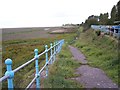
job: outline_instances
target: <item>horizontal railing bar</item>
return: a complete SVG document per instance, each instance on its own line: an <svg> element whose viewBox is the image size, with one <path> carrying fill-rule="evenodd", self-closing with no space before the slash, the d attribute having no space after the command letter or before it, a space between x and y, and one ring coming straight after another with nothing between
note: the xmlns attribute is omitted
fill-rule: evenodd
<svg viewBox="0 0 120 90"><path fill-rule="evenodd" d="M26 90L31 87L31 86L34 82L36 80L37 76L36 75L26 88L25 90Z"/></svg>
<svg viewBox="0 0 120 90"><path fill-rule="evenodd" d="M58 43L52 46L52 48L56 46L57 45L63 41L59 41Z"/></svg>
<svg viewBox="0 0 120 90"><path fill-rule="evenodd" d="M48 51L47 52L51 50L51 48L50 48L46 50Z"/></svg>
<svg viewBox="0 0 120 90"><path fill-rule="evenodd" d="M30 88L30 87L36 79L37 77L36 75L34 78L26 88L26 89ZM46 63L39 72L40 75L41 73L47 65L49 63ZM50 58L48 62L53 58L54 54L50 57Z"/></svg>
<svg viewBox="0 0 120 90"><path fill-rule="evenodd" d="M50 58L49 57L48 63L49 63L51 59L52 59L55 54L54 52Z"/></svg>
<svg viewBox="0 0 120 90"><path fill-rule="evenodd" d="M28 88L32 85L35 80L36 80L37 76L34 77L34 78L26 88ZM39 72L39 74L42 72L47 65L49 63L46 63Z"/></svg>
<svg viewBox="0 0 120 90"><path fill-rule="evenodd" d="M14 73L18 71L24 67L29 64L35 60L35 58L34 58L29 61L25 63L17 68L13 70ZM40 54L37 56L39 57L45 53L45 51Z"/></svg>
<svg viewBox="0 0 120 90"><path fill-rule="evenodd" d="M43 53L44 55L46 51L45 51L41 53L37 56L39 57L43 55Z"/></svg>
<svg viewBox="0 0 120 90"><path fill-rule="evenodd" d="M46 53L46 51L43 52L37 56L39 57L45 53ZM61 42L62 41L59 42L55 45L52 46L52 49ZM48 52L49 51L51 50L51 46L47 51Z"/></svg>
<svg viewBox="0 0 120 90"><path fill-rule="evenodd" d="M24 64L13 70L14 73L18 71L30 63L36 59L34 58ZM39 57L44 54L45 54L46 51L43 52L37 56ZM52 47L52 48L59 44L60 42L57 43L57 44ZM51 50L51 49L50 47L47 51Z"/></svg>
<svg viewBox="0 0 120 90"><path fill-rule="evenodd" d="M13 70L14 73L25 67L25 66L29 64L35 60L35 58L34 58L29 61L25 63L17 68ZM43 52L37 56L39 57L44 54L45 54L46 51Z"/></svg>
<svg viewBox="0 0 120 90"><path fill-rule="evenodd" d="M61 41L56 44L51 47L53 48L58 45ZM50 47L48 50L47 48L47 52L52 49Z"/></svg>
<svg viewBox="0 0 120 90"><path fill-rule="evenodd" d="M26 88L28 88L32 85L35 80L36 80L37 76L34 77L34 78ZM46 63L39 72L40 75L41 73L47 65L49 63Z"/></svg>
<svg viewBox="0 0 120 90"><path fill-rule="evenodd" d="M13 70L14 74L15 73L29 64L33 62L36 58L34 56L34 58L25 63ZM38 58L42 55L49 51L58 45L62 42L64 41L62 40L59 41L51 47L48 49L46 50L48 51L45 50L41 53L38 55ZM41 73L48 64L53 57L56 53L54 52L52 56L51 55L47 63L45 63L45 64L39 72L39 75ZM1 82L9 78L9 76L4 76L0 78L0 82ZM37 77L36 75L33 80L31 82L27 87L28 88L31 86Z"/></svg>
<svg viewBox="0 0 120 90"><path fill-rule="evenodd" d="M50 58L48 62L46 63L45 64L39 72L39 74L42 72L49 62L53 57L55 53L50 57Z"/></svg>
<svg viewBox="0 0 120 90"><path fill-rule="evenodd" d="M4 77L0 78L0 84L3 80L4 81L10 76L2 76Z"/></svg>
<svg viewBox="0 0 120 90"><path fill-rule="evenodd" d="M45 64L39 72L39 74L42 72L47 65L49 63L45 63Z"/></svg>
<svg viewBox="0 0 120 90"><path fill-rule="evenodd" d="M34 61L36 59L35 58L31 59L31 60L27 62L15 69L12 71L15 73L26 66L27 65Z"/></svg>

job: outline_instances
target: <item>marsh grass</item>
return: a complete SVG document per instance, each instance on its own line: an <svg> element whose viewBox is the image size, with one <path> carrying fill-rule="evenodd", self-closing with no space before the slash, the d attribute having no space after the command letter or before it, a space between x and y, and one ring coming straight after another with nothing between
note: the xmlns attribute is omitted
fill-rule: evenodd
<svg viewBox="0 0 120 90"><path fill-rule="evenodd" d="M6 65L4 63L7 58L11 58L13 60L12 69L14 69L28 61L34 57L34 49L36 49L36 47L39 51L39 53L43 52L45 49L45 45L48 45L48 49L50 46L51 41L52 43L57 40L64 39L69 42L71 38L75 37L77 35L74 33L70 34L66 33L68 34L57 34L57 36L56 37L44 38L28 39L23 40L21 39L17 40L13 40L3 41L2 46L3 46L2 55L3 53L2 58L2 74L3 76L6 70ZM35 73L35 64L34 62L32 63L19 71L20 72L15 73L14 82L14 87L17 88L25 88L30 82L33 78ZM39 67L41 68L45 63L45 55L42 55L39 60ZM3 82L3 88L7 87L7 82Z"/></svg>
<svg viewBox="0 0 120 90"><path fill-rule="evenodd" d="M18 67L24 63L28 61L34 57L34 50L36 47L39 51L40 54L43 50L44 52L44 45L50 43L50 41L43 39L44 40L43 42L41 41L40 43L39 39L37 42L37 38L36 40L28 40L28 43L26 39L25 41L20 40L16 41L18 40L14 41L15 40L11 41L7 41L3 43L5 44L3 44L5 50L3 52L2 63L3 61L2 68L3 75L6 70L6 65L4 63L5 59L10 58L13 60L12 69L14 69ZM35 64L34 62L32 63L19 71L19 72L16 73L14 79L14 84L15 88L25 88L33 78L35 73ZM39 64L41 65L41 61L44 61L45 59L45 55L44 55L42 56L41 56L39 60ZM5 83L3 83L3 88L7 86L7 84ZM24 85L23 83L24 81ZM32 75L29 75L30 74Z"/></svg>

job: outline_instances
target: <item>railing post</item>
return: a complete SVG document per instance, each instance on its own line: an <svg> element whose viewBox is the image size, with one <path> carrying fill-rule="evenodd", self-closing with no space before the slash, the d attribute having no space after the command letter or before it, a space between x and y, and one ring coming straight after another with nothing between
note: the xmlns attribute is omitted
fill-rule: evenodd
<svg viewBox="0 0 120 90"><path fill-rule="evenodd" d="M57 54L59 51L59 43L58 45L59 42L57 40Z"/></svg>
<svg viewBox="0 0 120 90"><path fill-rule="evenodd" d="M56 55L57 53L57 41L55 42L56 44Z"/></svg>
<svg viewBox="0 0 120 90"><path fill-rule="evenodd" d="M59 41L57 41L57 54L59 51Z"/></svg>
<svg viewBox="0 0 120 90"><path fill-rule="evenodd" d="M56 45L54 41L54 60L55 62L56 55L55 57L56 53L56 46L55 45Z"/></svg>
<svg viewBox="0 0 120 90"><path fill-rule="evenodd" d="M61 41L59 41L59 51L60 53L61 45Z"/></svg>
<svg viewBox="0 0 120 90"><path fill-rule="evenodd" d="M51 65L53 61L52 50L52 43L50 43L51 53Z"/></svg>
<svg viewBox="0 0 120 90"><path fill-rule="evenodd" d="M45 45L46 57L46 64L47 62L46 71L46 77L48 77L48 47L49 46Z"/></svg>
<svg viewBox="0 0 120 90"><path fill-rule="evenodd" d="M57 41L57 53L59 53L59 41Z"/></svg>
<svg viewBox="0 0 120 90"><path fill-rule="evenodd" d="M63 41L62 39L60 47L60 52L62 47L62 46L64 42Z"/></svg>
<svg viewBox="0 0 120 90"><path fill-rule="evenodd" d="M60 51L61 45L61 41L59 41L59 53Z"/></svg>
<svg viewBox="0 0 120 90"><path fill-rule="evenodd" d="M36 81L36 87L37 89L40 88L40 78L39 71L38 58L39 60L38 53L38 49L36 49L34 50L35 56L36 60L35 58L35 64L36 72L35 76L37 76Z"/></svg>
<svg viewBox="0 0 120 90"><path fill-rule="evenodd" d="M59 41L59 48L58 52L60 52L61 45L61 41Z"/></svg>
<svg viewBox="0 0 120 90"><path fill-rule="evenodd" d="M7 80L8 80L8 90L13 90L13 84L14 72L12 70L12 66L11 68L12 62L12 60L11 59L7 59L6 58L5 63L7 66L7 71L5 73L6 76L9 76Z"/></svg>

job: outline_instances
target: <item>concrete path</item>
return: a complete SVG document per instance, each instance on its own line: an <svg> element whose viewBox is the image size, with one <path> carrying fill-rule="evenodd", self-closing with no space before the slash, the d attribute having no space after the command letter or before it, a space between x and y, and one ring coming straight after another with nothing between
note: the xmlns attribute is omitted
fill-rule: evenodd
<svg viewBox="0 0 120 90"><path fill-rule="evenodd" d="M85 88L113 88L111 89L115 90L119 87L114 83L113 84L112 80L107 77L103 70L97 68L91 67L88 65L87 66L87 61L84 55L76 48L72 46L69 46L70 50L72 54L76 61L77 59L82 65L77 69L75 73L79 74L81 76L79 77L71 78L75 80L76 80L82 84Z"/></svg>

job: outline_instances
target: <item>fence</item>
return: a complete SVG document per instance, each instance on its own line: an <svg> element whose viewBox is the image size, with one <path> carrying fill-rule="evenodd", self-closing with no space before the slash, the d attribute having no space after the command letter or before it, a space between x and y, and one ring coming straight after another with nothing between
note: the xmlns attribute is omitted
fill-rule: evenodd
<svg viewBox="0 0 120 90"><path fill-rule="evenodd" d="M56 59L56 54L60 52L61 49L63 44L64 44L64 40L62 40L54 42L54 44L53 46L51 42L49 50L47 45L45 45L45 49L42 53L38 54L38 49L35 49L34 51L35 55L34 58L25 63L17 68L13 70L12 69L12 60L10 59L6 59L5 62L7 69L7 71L6 71L4 76L1 78L0 79L0 83L1 83L6 80L8 81L8 89L12 89L14 88L13 83L14 74L20 70L21 69L28 65L34 61L35 61L35 65L36 73L34 78L33 79L26 88L27 89L31 87L31 86L34 82L36 79L36 88L40 88L40 76L42 71L46 68L46 77L48 77L48 65L53 63ZM44 53L45 55L46 62L43 67L39 70L38 60ZM48 54L50 50L50 57L48 60Z"/></svg>

